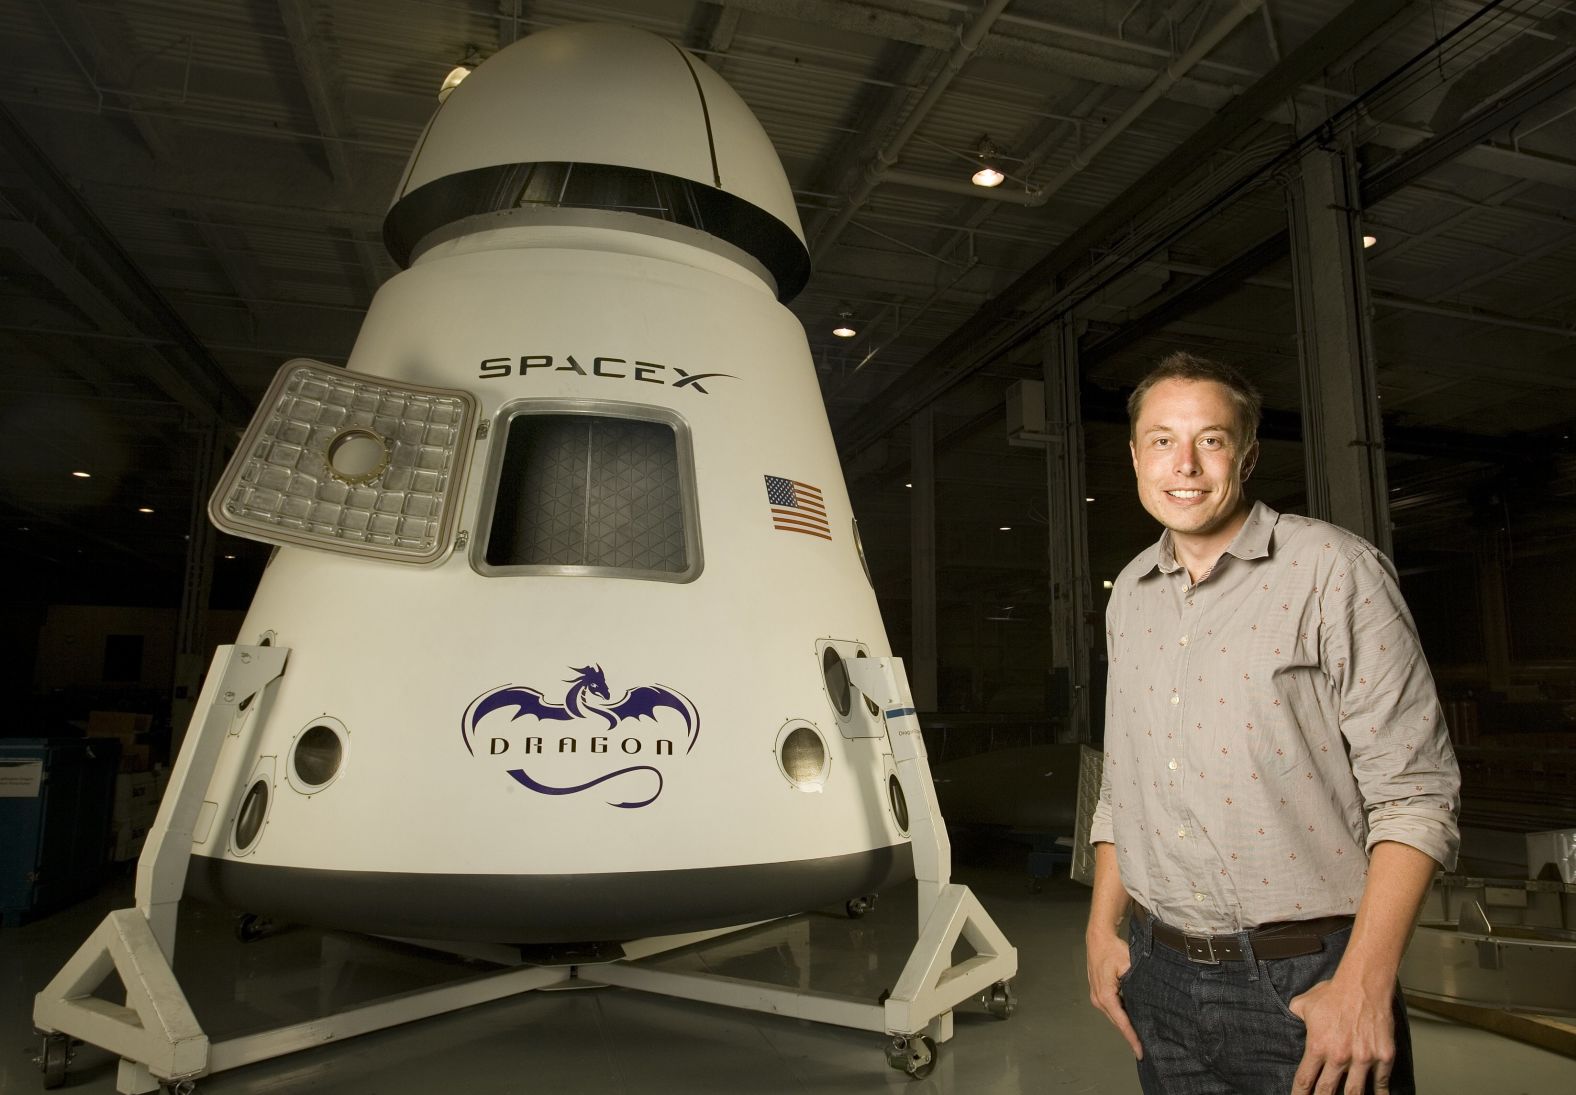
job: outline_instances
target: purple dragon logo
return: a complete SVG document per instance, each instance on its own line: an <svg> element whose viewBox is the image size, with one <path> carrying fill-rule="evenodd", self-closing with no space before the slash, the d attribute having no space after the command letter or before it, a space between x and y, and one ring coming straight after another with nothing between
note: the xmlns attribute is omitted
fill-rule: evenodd
<svg viewBox="0 0 1576 1095"><path fill-rule="evenodd" d="M679 691L660 684L636 686L614 701L603 669L598 665L572 667L563 703L550 702L537 688L512 684L486 691L468 706L461 726L466 749L474 756L525 758L520 766L506 768L507 774L524 787L541 794L557 796L578 794L618 779L628 789L626 800L607 803L625 809L644 807L655 801L663 789L662 771L650 763L640 763L601 772L588 779L580 778L606 762L595 758L611 754L673 756L676 737L682 734L685 754L694 749L701 720L695 706ZM540 773L544 766L579 774L567 784L557 778L551 784L526 772L524 762ZM512 710L506 723L500 717L489 720L485 734L480 727L489 716Z"/></svg>

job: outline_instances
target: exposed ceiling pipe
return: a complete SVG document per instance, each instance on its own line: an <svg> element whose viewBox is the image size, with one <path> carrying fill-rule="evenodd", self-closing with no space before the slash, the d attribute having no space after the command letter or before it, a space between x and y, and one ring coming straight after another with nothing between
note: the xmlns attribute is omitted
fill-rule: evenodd
<svg viewBox="0 0 1576 1095"><path fill-rule="evenodd" d="M1041 207L1064 186L1092 163L1095 158L1194 67L1207 56L1242 22L1261 8L1265 0L1240 0L1180 57L1163 69L1125 111L1101 132L1089 146L1078 151L1059 174L1041 186L1005 191L999 188L993 190L912 172L892 169L896 154L881 153L871 165L858 204L862 204L877 184L885 182L1015 204L1031 208ZM835 221L817 243L817 259L836 235L830 229L842 226ZM844 212L849 219L857 206L852 204Z"/></svg>
<svg viewBox="0 0 1576 1095"><path fill-rule="evenodd" d="M946 60L941 71L931 83L887 145L879 150L868 166L858 190L850 196L838 214L818 236L812 257L813 264L821 261L856 213L866 202L879 184L886 169L895 164L914 133L934 108L951 82L968 61L1011 0L987 0L985 7L977 19L961 34L958 42Z"/></svg>

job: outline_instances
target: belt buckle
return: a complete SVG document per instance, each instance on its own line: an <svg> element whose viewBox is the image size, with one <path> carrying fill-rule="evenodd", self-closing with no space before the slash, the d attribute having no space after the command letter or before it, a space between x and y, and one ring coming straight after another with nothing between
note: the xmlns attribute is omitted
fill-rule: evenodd
<svg viewBox="0 0 1576 1095"><path fill-rule="evenodd" d="M1220 964L1220 959L1215 956L1212 937L1205 935L1200 936L1183 933L1184 947L1185 956L1193 963L1216 965Z"/></svg>

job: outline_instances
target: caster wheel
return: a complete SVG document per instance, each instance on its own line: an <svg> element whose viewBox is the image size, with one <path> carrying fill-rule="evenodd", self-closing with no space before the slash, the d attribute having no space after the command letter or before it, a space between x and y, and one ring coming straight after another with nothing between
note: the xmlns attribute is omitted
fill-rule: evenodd
<svg viewBox="0 0 1576 1095"><path fill-rule="evenodd" d="M874 908L879 897L875 893L849 899L845 905L845 913L849 919L860 919Z"/></svg>
<svg viewBox="0 0 1576 1095"><path fill-rule="evenodd" d="M1003 1020L1010 1018L1016 1007L1016 999L1012 991L1010 981L999 981L989 987L981 996L981 1000L989 1014Z"/></svg>
<svg viewBox="0 0 1576 1095"><path fill-rule="evenodd" d="M169 1095L195 1095L196 1091L195 1081L188 1079L170 1083L162 1086L162 1091Z"/></svg>
<svg viewBox="0 0 1576 1095"><path fill-rule="evenodd" d="M892 1068L904 1072L912 1079L919 1080L926 1078L934 1068L939 1052L935 1042L927 1035L895 1035L886 1049L887 1062Z"/></svg>
<svg viewBox="0 0 1576 1095"><path fill-rule="evenodd" d="M55 1089L64 1086L67 1068L71 1056L69 1036L61 1033L45 1034L42 1039L40 1054L36 1059L43 1077L43 1086L47 1089Z"/></svg>

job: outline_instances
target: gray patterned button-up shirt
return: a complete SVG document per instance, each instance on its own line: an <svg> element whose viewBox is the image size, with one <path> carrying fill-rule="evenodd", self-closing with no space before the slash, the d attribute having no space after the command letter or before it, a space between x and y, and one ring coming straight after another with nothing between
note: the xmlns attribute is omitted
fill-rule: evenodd
<svg viewBox="0 0 1576 1095"><path fill-rule="evenodd" d="M1335 525L1273 511L1260 502L1209 575L1195 585L1173 553L1169 532L1125 568L1114 585L1106 618L1109 666L1104 779L1090 840L1115 843L1122 882L1129 893L1166 923L1199 932L1232 932L1274 922L1354 913L1363 891L1369 847L1386 839L1416 847L1450 869L1458 849L1459 772L1430 673L1390 563L1371 545Z"/></svg>

